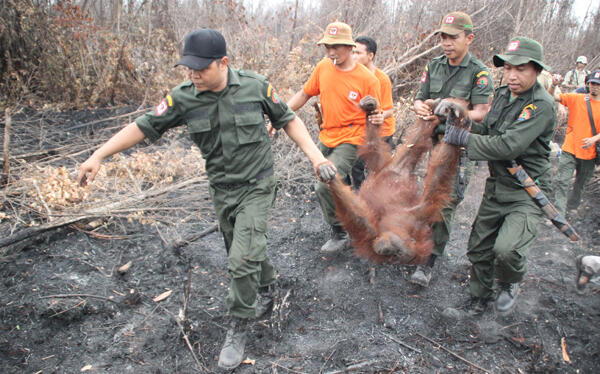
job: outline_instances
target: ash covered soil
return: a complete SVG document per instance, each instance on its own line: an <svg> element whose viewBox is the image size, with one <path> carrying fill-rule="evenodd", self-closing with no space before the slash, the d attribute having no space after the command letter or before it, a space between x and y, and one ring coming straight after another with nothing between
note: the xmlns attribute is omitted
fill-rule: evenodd
<svg viewBox="0 0 600 374"><path fill-rule="evenodd" d="M270 317L253 323L246 350L247 360L234 373L339 373L344 372L471 373L596 373L600 364L600 293L594 284L577 294L574 285L576 255L597 252L600 245L600 196L588 193L574 225L582 237L581 244L572 244L554 228L540 224L540 234L531 251L529 267L515 311L503 317L490 310L480 317L467 317L461 311L469 299L465 292L469 267L465 253L470 228L480 201L488 167L480 165L476 169L465 198L456 214L454 229L444 257L436 262L435 275L429 288L423 289L406 281L413 267L400 265L375 265L355 256L351 250L325 257L318 250L330 235L313 192L300 193L282 184L270 219L268 252L279 273L276 307ZM175 240L211 227L215 223L205 183L192 188L170 194L196 194L198 207L206 212L195 220L182 222L175 227L159 222L155 225L144 225L117 217L104 220L103 238L67 227L41 235L24 245L5 248L0 261L0 372L5 373L172 373L217 372L217 359L227 326L224 303L229 279L221 233L214 232L177 250L169 245ZM122 275L116 269L131 260L133 266ZM166 299L157 302L152 299L168 291L173 291ZM442 313L448 307L455 308L459 313ZM182 337L186 332L189 346ZM188 284L190 293L185 303Z"/></svg>

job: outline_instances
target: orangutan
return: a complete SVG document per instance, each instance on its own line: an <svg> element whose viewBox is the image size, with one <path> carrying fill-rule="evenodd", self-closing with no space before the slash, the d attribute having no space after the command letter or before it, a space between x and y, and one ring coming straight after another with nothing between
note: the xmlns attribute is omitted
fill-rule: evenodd
<svg viewBox="0 0 600 374"><path fill-rule="evenodd" d="M458 147L441 142L434 147L431 139L436 123L419 119L415 125L415 130L407 143L399 146L392 158L388 145L383 142L379 134L379 128L367 121L366 140L359 148L359 155L365 162L369 174L357 194L353 192L336 177L328 183L336 204L336 213L339 220L350 235L357 254L368 258L375 262L394 262L420 264L427 260L433 247L432 232L431 227L434 222L441 220L440 210L450 201L450 194L453 187L460 154ZM456 127L468 128L470 124L465 106L447 99L440 101L428 101L439 117L447 117L447 123L453 123ZM430 150L432 150L424 180L420 183L415 171L418 164ZM366 97L361 102L361 107L368 113L378 106L374 98Z"/></svg>

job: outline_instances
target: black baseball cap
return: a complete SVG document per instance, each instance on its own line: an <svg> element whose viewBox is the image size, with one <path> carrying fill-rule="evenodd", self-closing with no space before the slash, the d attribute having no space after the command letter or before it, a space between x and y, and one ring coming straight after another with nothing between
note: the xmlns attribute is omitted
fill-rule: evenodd
<svg viewBox="0 0 600 374"><path fill-rule="evenodd" d="M595 70L586 77L586 83L592 82L598 84L600 84L600 70Z"/></svg>
<svg viewBox="0 0 600 374"><path fill-rule="evenodd" d="M193 31L186 35L184 45L183 56L175 66L182 65L195 70L203 70L215 60L226 56L226 43L223 35L219 32L212 29L204 28Z"/></svg>

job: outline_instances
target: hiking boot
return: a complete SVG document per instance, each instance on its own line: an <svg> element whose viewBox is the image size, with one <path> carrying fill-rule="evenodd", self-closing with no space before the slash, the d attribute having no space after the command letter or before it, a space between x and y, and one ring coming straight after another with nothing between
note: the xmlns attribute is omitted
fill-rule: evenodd
<svg viewBox="0 0 600 374"><path fill-rule="evenodd" d="M273 305L274 299L274 295L275 285L271 283L271 285L259 288L257 296L256 318L261 318L271 310Z"/></svg>
<svg viewBox="0 0 600 374"><path fill-rule="evenodd" d="M228 329L224 343L219 356L218 366L223 369L232 370L239 366L243 360L245 346L247 338L247 319L232 317L229 329Z"/></svg>
<svg viewBox="0 0 600 374"><path fill-rule="evenodd" d="M415 270L409 279L409 282L416 284L422 287L428 287L430 281L432 276L432 267L426 265L424 266L417 266Z"/></svg>
<svg viewBox="0 0 600 374"><path fill-rule="evenodd" d="M342 228L337 226L332 227L333 232L331 237L321 248L321 252L328 254L336 253L343 250L347 248L349 244L349 236Z"/></svg>
<svg viewBox="0 0 600 374"><path fill-rule="evenodd" d="M466 307L466 311L467 315L472 316L480 316L484 314L488 307L489 299L486 299L479 297L472 296L469 301Z"/></svg>
<svg viewBox="0 0 600 374"><path fill-rule="evenodd" d="M517 297L519 293L519 287L518 283L514 283L498 282L499 290L497 297L495 301L495 307L498 312L502 313L510 311L514 307Z"/></svg>

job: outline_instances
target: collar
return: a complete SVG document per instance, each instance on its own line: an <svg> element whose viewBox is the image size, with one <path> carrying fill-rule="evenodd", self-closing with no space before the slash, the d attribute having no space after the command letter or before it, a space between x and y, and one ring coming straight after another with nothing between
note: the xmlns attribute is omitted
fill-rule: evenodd
<svg viewBox="0 0 600 374"><path fill-rule="evenodd" d="M471 56L470 52L467 52L463 59L458 66L461 67L467 67L469 64L472 57ZM448 56L443 55L443 59L446 65L447 64L448 66L457 67L450 65L448 58L446 57Z"/></svg>
<svg viewBox="0 0 600 374"><path fill-rule="evenodd" d="M240 82L237 74L234 74L234 70L237 73L237 70L235 70L231 68L228 67L228 81L227 86L240 86Z"/></svg>

